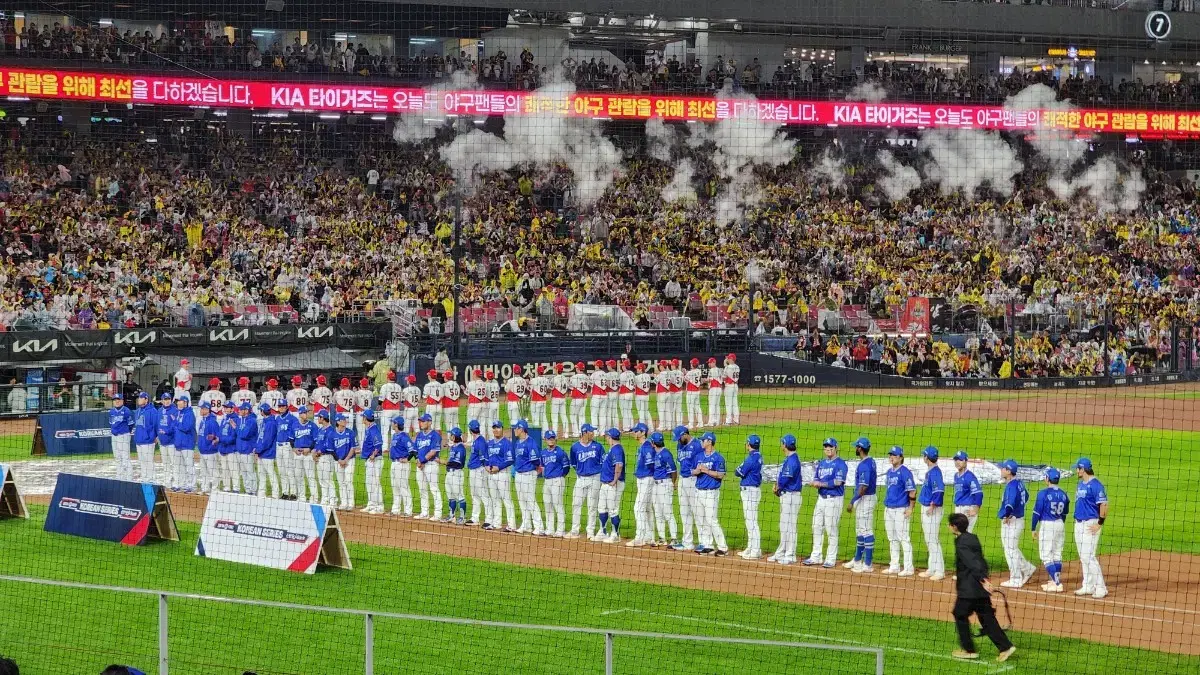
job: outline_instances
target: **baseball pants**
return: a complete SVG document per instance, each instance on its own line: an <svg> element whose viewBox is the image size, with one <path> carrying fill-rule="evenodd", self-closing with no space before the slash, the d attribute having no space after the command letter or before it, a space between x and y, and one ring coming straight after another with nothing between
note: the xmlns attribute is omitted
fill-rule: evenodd
<svg viewBox="0 0 1200 675"><path fill-rule="evenodd" d="M1076 546L1082 569L1083 578L1082 587L1096 592L1101 591L1107 591L1101 568L1097 558L1097 552L1100 533L1092 533L1088 531L1088 527L1098 522L1095 518L1084 521L1076 521L1074 529L1074 534Z"/></svg>
<svg viewBox="0 0 1200 675"><path fill-rule="evenodd" d="M905 508L885 508L885 528L889 543L889 570L894 572L905 571L910 572L914 571L913 552L910 535L911 518L905 515Z"/></svg>
<svg viewBox="0 0 1200 675"><path fill-rule="evenodd" d="M636 421L647 425L651 429L655 428L653 420L650 413L649 400L649 395L643 396L639 395L635 396L636 412Z"/></svg>
<svg viewBox="0 0 1200 675"><path fill-rule="evenodd" d="M677 424L683 424L684 416L684 396L683 392L675 392L670 395L674 404L674 419Z"/></svg>
<svg viewBox="0 0 1200 675"><path fill-rule="evenodd" d="M978 519L978 511L976 511L975 515L970 515L970 510L976 507L964 506L955 506L955 513L963 514L968 516L968 531L974 533L976 523Z"/></svg>
<svg viewBox="0 0 1200 675"><path fill-rule="evenodd" d="M419 516L434 519L440 519L442 511L441 501L442 497L439 485L439 464L435 460L426 462L422 465L418 464L416 474L420 505ZM430 507L432 501L432 513Z"/></svg>
<svg viewBox="0 0 1200 675"><path fill-rule="evenodd" d="M297 496L309 502L319 502L319 487L317 477L317 463L309 450L295 457L295 478L298 489Z"/></svg>
<svg viewBox="0 0 1200 675"><path fill-rule="evenodd" d="M490 524L494 527L501 527L504 523L504 516L507 512L507 528L516 530L516 515L511 492L510 475L506 468L493 474L488 474L488 493L491 506L489 516L494 520Z"/></svg>
<svg viewBox="0 0 1200 675"><path fill-rule="evenodd" d="M418 410L415 406L406 408L403 411L403 419L404 421L403 428L406 433L413 435L418 432L418 419L419 415Z"/></svg>
<svg viewBox="0 0 1200 675"><path fill-rule="evenodd" d="M499 401L492 401L487 404L486 410L487 424L484 428L489 428L492 423L500 419L499 414Z"/></svg>
<svg viewBox="0 0 1200 675"><path fill-rule="evenodd" d="M756 556L761 554L761 532L759 524L758 511L761 498L761 487L754 486L741 487L741 497L743 516L747 534L747 540L746 551Z"/></svg>
<svg viewBox="0 0 1200 675"><path fill-rule="evenodd" d="M333 467L337 482L339 494L340 508L344 510L352 510L355 506L355 496L354 479L356 458L351 458L345 461L344 467L341 462L335 461Z"/></svg>
<svg viewBox="0 0 1200 675"><path fill-rule="evenodd" d="M475 523L490 522L485 507L490 507L488 493L487 474L483 466L469 470L468 478L472 505L470 520Z"/></svg>
<svg viewBox="0 0 1200 675"><path fill-rule="evenodd" d="M659 418L659 429L663 431L671 431L675 425L674 422L673 405L669 393L661 393L657 395L656 401Z"/></svg>
<svg viewBox="0 0 1200 675"><path fill-rule="evenodd" d="M112 451L115 463L115 474L117 480L130 481L134 480L134 475L132 463L130 457L130 451L132 436L131 434L112 435L111 442Z"/></svg>
<svg viewBox="0 0 1200 675"><path fill-rule="evenodd" d="M238 461L243 493L252 495L257 493L257 480L253 453L238 453Z"/></svg>
<svg viewBox="0 0 1200 675"><path fill-rule="evenodd" d="M137 444L136 448L140 471L140 478L141 482L152 483L156 482L155 476L154 443L148 444ZM120 462L118 459L118 474L119 476ZM116 450L114 445L114 458L116 458Z"/></svg>
<svg viewBox="0 0 1200 675"><path fill-rule="evenodd" d="M276 447L276 468L279 475L281 496L297 494L294 483L294 468L295 456L292 449L291 443L278 443Z"/></svg>
<svg viewBox="0 0 1200 675"><path fill-rule="evenodd" d="M531 402L529 406L529 420L530 424L539 428L544 431L550 428L548 420L546 416L546 411L547 405L543 400L538 402Z"/></svg>
<svg viewBox="0 0 1200 675"><path fill-rule="evenodd" d="M473 420L479 422L482 429L482 420L480 419L481 409L481 404L477 403L468 403L467 408L467 419L468 423Z"/></svg>
<svg viewBox="0 0 1200 675"><path fill-rule="evenodd" d="M354 413L354 417L356 434L357 447L361 448L363 444L366 428L366 423L362 412Z"/></svg>
<svg viewBox="0 0 1200 675"><path fill-rule="evenodd" d="M445 480L445 486L446 498L449 502L453 502L458 509L458 503L464 502L464 484L465 478L463 469L447 469ZM455 518L456 514L453 510L448 513L452 521ZM465 511L465 505L461 508Z"/></svg>
<svg viewBox="0 0 1200 675"><path fill-rule="evenodd" d="M708 388L708 425L712 427L720 425L720 409L722 393L722 388Z"/></svg>
<svg viewBox="0 0 1200 675"><path fill-rule="evenodd" d="M569 434L572 437L579 437L582 425L586 422L587 399L581 398L571 399L571 406L570 410L571 416L571 424Z"/></svg>
<svg viewBox="0 0 1200 675"><path fill-rule="evenodd" d="M856 537L870 537L864 545L869 545L873 547L874 527L874 516L877 505L877 495L864 495L856 502L854 507L855 521L855 529Z"/></svg>
<svg viewBox="0 0 1200 675"><path fill-rule="evenodd" d="M927 569L930 576L945 574L945 561L940 536L943 512L943 507L934 507L932 514L927 512L927 507L921 507L921 520L924 539L928 552L928 562Z"/></svg>
<svg viewBox="0 0 1200 675"><path fill-rule="evenodd" d="M364 461L364 475L367 498L366 509L383 509L383 493L381 481L382 476L383 460L381 455Z"/></svg>
<svg viewBox="0 0 1200 675"><path fill-rule="evenodd" d="M507 410L509 421L509 427L518 420L521 419L520 405L520 401L509 401L507 404Z"/></svg>
<svg viewBox="0 0 1200 675"><path fill-rule="evenodd" d="M655 492L653 506L657 538L665 542L675 542L678 538L677 524L675 519L673 506L675 489L673 483L670 479L655 480Z"/></svg>
<svg viewBox="0 0 1200 675"><path fill-rule="evenodd" d="M785 492L780 495L780 543L775 553L776 560L792 562L796 561L796 555L798 532L798 517L802 501L802 496L800 491L794 492Z"/></svg>
<svg viewBox="0 0 1200 675"><path fill-rule="evenodd" d="M427 405L425 408L424 413L431 416L431 430L440 430L442 409L441 404L435 404L433 405Z"/></svg>
<svg viewBox="0 0 1200 675"><path fill-rule="evenodd" d="M634 424L634 417L633 412L634 402L634 398L633 394L620 394L618 397L618 406L620 414L621 430L632 428Z"/></svg>
<svg viewBox="0 0 1200 675"><path fill-rule="evenodd" d="M215 453L200 454L200 465L198 490L203 494L210 494L214 492L219 481L220 471L219 455Z"/></svg>
<svg viewBox="0 0 1200 675"><path fill-rule="evenodd" d="M565 487L565 477L559 477L545 479L543 485L543 503L545 510L545 520L546 532L551 535L561 537L567 529L564 501Z"/></svg>
<svg viewBox="0 0 1200 675"><path fill-rule="evenodd" d="M654 480L652 476L635 479L637 488L634 507L635 525L635 540L647 543L654 541L654 524L653 503L656 489Z"/></svg>
<svg viewBox="0 0 1200 675"><path fill-rule="evenodd" d="M1012 518L1007 521L1001 521L1001 542L1010 573L1010 579L1015 579L1026 581L1035 573L1036 567L1026 559L1019 548L1020 540L1024 527L1024 518Z"/></svg>
<svg viewBox="0 0 1200 675"><path fill-rule="evenodd" d="M227 492L234 492L238 483L239 467L239 455L235 453L220 454L221 480L221 484L220 489Z"/></svg>
<svg viewBox="0 0 1200 675"><path fill-rule="evenodd" d="M696 499L699 506L700 523L699 540L700 545L705 548L713 548L714 544L717 550L724 551L728 549L723 530L718 518L720 489L709 489L705 490L695 489Z"/></svg>
<svg viewBox="0 0 1200 675"><path fill-rule="evenodd" d="M413 516L413 500L410 481L411 465L407 460L392 460L390 467L390 477L392 493L392 506L391 511L392 515Z"/></svg>
<svg viewBox="0 0 1200 675"><path fill-rule="evenodd" d="M700 515L699 507L696 501L696 490L695 486L696 480L695 476L680 477L678 484L679 505L682 528L682 545L686 548L692 548L694 543L693 533L698 534L700 527L699 519Z"/></svg>
<svg viewBox="0 0 1200 675"><path fill-rule="evenodd" d="M167 444L166 445L159 443L159 451L161 455L161 464L164 474L164 482L170 488L176 488L175 477L175 453L174 446Z"/></svg>
<svg viewBox="0 0 1200 675"><path fill-rule="evenodd" d="M321 502L324 506L332 508L338 505L335 495L334 480L334 466L336 462L331 455L323 454L317 458L316 465L316 470L320 486L320 492Z"/></svg>
<svg viewBox="0 0 1200 675"><path fill-rule="evenodd" d="M1040 558L1050 576L1051 580L1061 584L1061 576L1055 577L1060 573L1065 537L1065 523L1060 520L1044 520L1039 523L1037 540Z"/></svg>
<svg viewBox="0 0 1200 675"><path fill-rule="evenodd" d="M605 411L606 417L602 429L605 429L616 426L619 422L618 406L619 402L619 395L615 392L606 395L606 404ZM623 427L622 430L630 428L628 427Z"/></svg>
<svg viewBox="0 0 1200 675"><path fill-rule="evenodd" d="M190 490L194 488L196 483L196 473L194 451L193 447L185 450L181 450L177 448L175 454L175 478L173 482L181 489Z"/></svg>
<svg viewBox="0 0 1200 675"><path fill-rule="evenodd" d="M589 476L578 476L573 490L572 501L573 517L571 533L578 535L581 531L581 522L582 508L586 500L587 508L587 524L584 530L589 538L595 534L598 521L598 507L600 484L598 474Z"/></svg>
<svg viewBox="0 0 1200 675"><path fill-rule="evenodd" d="M551 400L549 427L554 430L559 436L564 437L570 436L570 422L567 413L565 398L556 398Z"/></svg>
<svg viewBox="0 0 1200 675"><path fill-rule="evenodd" d="M704 419L703 412L700 401L700 393L697 391L688 391L686 394L686 400L688 424L690 428L698 428L704 426Z"/></svg>
<svg viewBox="0 0 1200 675"><path fill-rule="evenodd" d="M279 496L278 488L279 482L276 470L276 460L256 457L256 464L259 489L258 496L263 497L275 497Z"/></svg>
<svg viewBox="0 0 1200 675"><path fill-rule="evenodd" d="M379 422L381 429L384 449L390 448L390 443L392 435L392 422L401 412L397 409L382 409L377 413Z"/></svg>
<svg viewBox="0 0 1200 675"><path fill-rule="evenodd" d="M611 518L620 516L620 510L622 498L625 487L625 482L621 481L617 481L615 486L607 483L602 483L600 487L599 496L599 512L602 514L608 514L611 523Z"/></svg>
<svg viewBox="0 0 1200 675"><path fill-rule="evenodd" d="M444 429L446 431L460 425L460 419L459 408L458 404L453 406L443 406L443 416L442 414Z"/></svg>
<svg viewBox="0 0 1200 675"><path fill-rule="evenodd" d="M814 509L812 530L813 534L813 547L810 559L816 561L821 561L822 546L827 542L825 549L824 563L830 565L836 563L838 551L839 527L844 500L841 496L818 497Z"/></svg>
<svg viewBox="0 0 1200 675"><path fill-rule="evenodd" d="M606 396L593 394L591 398L590 421L592 426L597 428L599 432L603 433L606 429L603 421L606 416L604 409L607 404Z"/></svg>
<svg viewBox="0 0 1200 675"><path fill-rule="evenodd" d="M725 424L736 424L740 423L740 412L738 391L740 386L736 384L728 384L723 388L723 392L725 403Z"/></svg>
<svg viewBox="0 0 1200 675"><path fill-rule="evenodd" d="M531 531L535 534L543 534L545 530L541 512L537 502L536 490L537 484L537 472L532 470L516 474L515 484L520 514L520 521L519 532L527 532Z"/></svg>

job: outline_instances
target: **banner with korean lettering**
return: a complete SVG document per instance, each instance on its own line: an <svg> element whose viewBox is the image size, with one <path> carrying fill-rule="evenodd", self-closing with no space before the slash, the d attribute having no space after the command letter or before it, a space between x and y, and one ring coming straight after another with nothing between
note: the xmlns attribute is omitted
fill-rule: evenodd
<svg viewBox="0 0 1200 675"><path fill-rule="evenodd" d="M930 331L930 300L926 297L909 297L906 302L900 320L899 331L903 334L928 335Z"/></svg>
<svg viewBox="0 0 1200 675"><path fill-rule="evenodd" d="M1000 106L832 101L730 99L703 97L584 93L549 95L541 93L488 90L435 90L358 84L303 83L263 79L241 80L104 72L92 72L0 67L0 95L15 99L34 98L143 104L275 109L279 110L488 116L540 114L632 120L656 118L704 122L746 118L773 124L912 128L983 129L1017 131L1057 130L1082 133L1136 133L1147 137L1200 138L1200 112L1109 109L1015 110Z"/></svg>

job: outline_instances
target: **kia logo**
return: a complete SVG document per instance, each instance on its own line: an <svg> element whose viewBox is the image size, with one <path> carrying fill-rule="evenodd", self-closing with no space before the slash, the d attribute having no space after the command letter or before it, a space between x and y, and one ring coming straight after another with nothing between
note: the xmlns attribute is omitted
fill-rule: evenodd
<svg viewBox="0 0 1200 675"><path fill-rule="evenodd" d="M237 330L231 329L224 329L219 331L215 330L209 332L209 342L232 342L249 339L249 330L245 329Z"/></svg>
<svg viewBox="0 0 1200 675"><path fill-rule="evenodd" d="M12 343L12 353L39 353L51 351L56 351L58 348L58 339L52 339L44 342L40 340L25 340L27 341L15 340Z"/></svg>
<svg viewBox="0 0 1200 675"><path fill-rule="evenodd" d="M114 335L114 343L119 345L122 344L130 345L150 343L155 343L157 335L155 331L142 332L133 331L122 333L117 331Z"/></svg>
<svg viewBox="0 0 1200 675"><path fill-rule="evenodd" d="M308 339L319 339L332 336L333 332L333 326L323 327L317 326L311 327L303 327L297 328L296 337L301 340Z"/></svg>

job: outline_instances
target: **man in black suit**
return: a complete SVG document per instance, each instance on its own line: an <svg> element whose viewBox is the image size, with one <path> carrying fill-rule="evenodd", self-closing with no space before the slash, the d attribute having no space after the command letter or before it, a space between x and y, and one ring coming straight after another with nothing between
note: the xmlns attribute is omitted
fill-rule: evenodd
<svg viewBox="0 0 1200 675"><path fill-rule="evenodd" d="M991 601L992 587L988 578L989 572L978 537L968 531L969 520L965 514L952 514L949 519L949 527L955 536L957 596L953 611L961 649L953 651L953 657L961 659L978 659L979 655L975 648L969 620L973 613L978 616L983 632L996 646L1000 653L997 657L998 662L1005 662L1016 650L997 621Z"/></svg>

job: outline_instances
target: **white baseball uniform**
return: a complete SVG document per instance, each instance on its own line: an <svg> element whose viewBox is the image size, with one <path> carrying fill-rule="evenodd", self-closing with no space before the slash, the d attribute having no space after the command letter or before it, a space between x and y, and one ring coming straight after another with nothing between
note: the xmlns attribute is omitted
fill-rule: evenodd
<svg viewBox="0 0 1200 675"><path fill-rule="evenodd" d="M724 367L724 382L723 393L725 401L725 424L740 424L739 387L740 368L734 363L730 363Z"/></svg>
<svg viewBox="0 0 1200 675"><path fill-rule="evenodd" d="M570 378L562 373L556 373L551 380L553 387L550 394L550 409L549 428L555 430L560 436L565 437L570 435L571 427L567 412L566 402L570 386Z"/></svg>
<svg viewBox="0 0 1200 675"><path fill-rule="evenodd" d="M684 373L684 380L686 391L686 405L688 426L693 429L703 426L704 422L703 413L700 402L700 394L703 377L702 371L698 367L690 369Z"/></svg>
<svg viewBox="0 0 1200 675"><path fill-rule="evenodd" d="M528 393L528 382L521 374L515 374L506 380L504 387L506 396L507 408L510 426L522 417L520 409L522 401Z"/></svg>
<svg viewBox="0 0 1200 675"><path fill-rule="evenodd" d="M724 370L718 367L714 364L709 368L707 373L708 385L708 425L714 427L720 425L721 421L720 414L720 409L723 392L723 385Z"/></svg>

